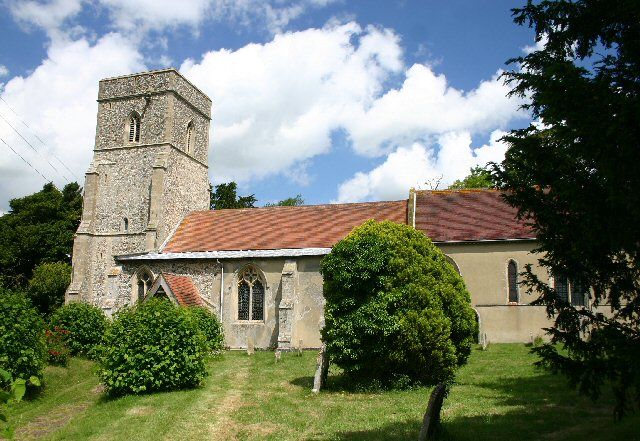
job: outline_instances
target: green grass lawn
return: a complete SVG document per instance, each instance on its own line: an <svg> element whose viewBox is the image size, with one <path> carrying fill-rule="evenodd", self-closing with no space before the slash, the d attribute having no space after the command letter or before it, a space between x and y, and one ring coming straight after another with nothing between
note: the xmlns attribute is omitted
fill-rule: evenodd
<svg viewBox="0 0 640 441"><path fill-rule="evenodd" d="M286 353L276 365L273 352L259 352L250 357L241 352L228 352L209 362L210 375L200 389L111 399L106 398L94 374L95 364L81 359L72 359L68 368L48 367L46 373L46 388L40 396L18 404L9 414L17 439L126 440L225 440L240 439L309 440L409 440L417 438L430 390L426 389L372 393L354 393L341 389L337 370L330 375L328 389L317 395L310 392L315 364L315 352L307 352L301 357ZM460 370L457 382L443 407L443 439L450 440L631 440L640 439L640 416L634 416L619 423L613 422L611 397L607 396L595 404L567 388L564 379L533 368L534 358L523 345L495 345L486 351L474 350L468 365Z"/></svg>

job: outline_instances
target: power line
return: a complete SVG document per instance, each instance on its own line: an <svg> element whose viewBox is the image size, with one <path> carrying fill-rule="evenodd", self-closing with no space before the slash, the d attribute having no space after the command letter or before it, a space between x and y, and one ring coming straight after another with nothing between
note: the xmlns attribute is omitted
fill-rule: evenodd
<svg viewBox="0 0 640 441"><path fill-rule="evenodd" d="M8 144L4 139L0 138L0 142L1 141L15 154L31 168L39 174L45 181L46 182L50 182L50 180L43 175L40 171L31 164L21 155Z"/></svg>
<svg viewBox="0 0 640 441"><path fill-rule="evenodd" d="M0 118L17 134L27 145L44 159L45 159L51 168L62 177L70 184L70 180L65 176L50 162L48 158L44 157L20 132L0 113Z"/></svg>
<svg viewBox="0 0 640 441"><path fill-rule="evenodd" d="M7 101L3 99L0 94L0 99L6 106L16 117L34 136L46 149L46 144L38 135L20 116L7 102ZM78 176L68 167L67 167L65 163L60 160L55 154L51 153L52 156L70 173L78 180L79 180Z"/></svg>

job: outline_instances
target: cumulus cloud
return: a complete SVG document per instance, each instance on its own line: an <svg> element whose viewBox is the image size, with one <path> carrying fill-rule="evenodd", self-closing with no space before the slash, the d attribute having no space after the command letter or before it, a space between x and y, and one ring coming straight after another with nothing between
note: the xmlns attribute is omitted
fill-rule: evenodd
<svg viewBox="0 0 640 441"><path fill-rule="evenodd" d="M51 0L47 1L29 0L9 0L7 3L8 8L16 20L23 25L34 25L42 28L50 34L54 34L58 32L65 22L67 20L79 14L82 8L83 0Z"/></svg>
<svg viewBox="0 0 640 441"><path fill-rule="evenodd" d="M236 51L222 50L206 53L200 61L188 60L181 67L182 72L212 97L214 105L210 161L214 181L259 179L277 173L291 174L290 170L296 167L296 182L304 182L304 170L297 165L331 149L331 133L343 129L357 154L373 157L381 156L413 144L428 145L440 137L440 144L445 145L447 133L485 134L505 126L515 118L521 117L516 100L507 98L508 88L495 77L480 83L477 88L467 92L450 87L443 75L437 75L428 65L416 64L405 70L400 39L393 31L370 26L364 29L354 22L278 35L269 43L248 45ZM399 77L405 79L397 89L384 90L388 79Z"/></svg>
<svg viewBox="0 0 640 441"><path fill-rule="evenodd" d="M370 27L363 29L354 22L347 24L278 35L269 43L248 45L236 51L222 50L206 53L200 61L186 60L180 71L206 92L213 100L213 115L210 158L212 176L215 181L254 179L289 170L306 160L331 150L331 132L343 126L355 111L370 106L381 92L383 83L390 74L400 72L403 65L399 39L393 32ZM303 171L294 173L298 181L304 181Z"/></svg>
<svg viewBox="0 0 640 441"><path fill-rule="evenodd" d="M477 133L503 126L516 116L518 103L506 96L510 89L497 79L498 74L489 80L481 82L476 89L466 92L448 86L445 76L435 74L430 67L420 64L415 64L407 70L405 81L399 89L392 89L376 100L369 109L362 109L346 124L356 151L367 156L376 156L396 146L409 143L431 135L462 130Z"/></svg>
<svg viewBox="0 0 640 441"><path fill-rule="evenodd" d="M24 136L38 152L33 151L25 141L18 136L4 120L0 119L0 137L4 140L48 178L61 185L66 182L61 174L72 180L76 179L55 158L60 158L77 176L82 177L91 159L95 132L98 81L104 77L145 70L141 56L128 40L117 34L107 34L93 44L83 39L75 41L54 41L48 49L47 57L30 75L11 78L5 85L0 95L32 130L27 129L18 118L4 103L0 101L0 114ZM0 200L3 204L0 209L7 208L4 204L9 198L35 191L43 185L43 180L4 145L0 142L0 177ZM44 141L44 147L36 137L34 133ZM58 168L59 174L51 167Z"/></svg>
<svg viewBox="0 0 640 441"><path fill-rule="evenodd" d="M467 175L470 168L477 165L484 166L489 162L500 162L504 157L507 146L499 140L505 133L499 130L491 132L488 144L473 149L470 132L452 132L442 134L435 145L427 146L418 142L406 147L399 147L389 155L382 164L368 172L359 172L339 186L337 202L349 202L367 200L389 200L406 198L410 187L423 188L429 183L439 181L442 187Z"/></svg>
<svg viewBox="0 0 640 441"><path fill-rule="evenodd" d="M8 75L9 74L9 70L6 67L6 66L0 64L0 78L2 78Z"/></svg>
<svg viewBox="0 0 640 441"><path fill-rule="evenodd" d="M15 19L23 24L39 26L52 35L65 31L67 22L77 16L84 7L93 7L105 11L114 30L121 32L134 33L139 36L150 30L162 31L183 26L190 27L196 30L207 20L222 21L237 25L254 27L258 26L274 34L281 31L292 21L311 9L324 7L336 0L212 0L62 0L7 0L6 3Z"/></svg>

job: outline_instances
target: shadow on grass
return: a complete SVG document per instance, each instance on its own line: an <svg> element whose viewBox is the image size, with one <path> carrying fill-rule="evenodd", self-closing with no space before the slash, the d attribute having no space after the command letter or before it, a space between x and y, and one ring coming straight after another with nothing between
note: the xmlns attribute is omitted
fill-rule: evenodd
<svg viewBox="0 0 640 441"><path fill-rule="evenodd" d="M639 439L635 429L640 421L640 416L633 416L623 424L615 422L613 418L611 396L605 397L596 403L568 388L564 377L550 374L504 379L493 382L482 382L458 385L458 389L447 398L443 410L443 421L439 435L434 439L443 440L473 441L482 440L528 440L547 439L556 440L611 439ZM347 431L336 434L330 439L347 440L406 440L417 439L422 422L421 418L385 424L373 429L358 431ZM426 410L428 395L423 403ZM461 390L470 385L470 390Z"/></svg>
<svg viewBox="0 0 640 441"><path fill-rule="evenodd" d="M613 418L613 410L611 397L604 397L596 403L570 389L564 377L547 373L543 373L532 377L523 377L504 379L492 382L481 382L469 384L478 391L466 405L465 413L476 414L472 416L455 416L457 404L455 392L448 398L445 407L443 430L438 439L445 440L499 440L516 439L520 440L555 439L619 439L625 435L627 429L616 424ZM489 406L481 404L493 401Z"/></svg>
<svg viewBox="0 0 640 441"><path fill-rule="evenodd" d="M367 394L376 393L383 393L392 390L412 390L417 389L426 390L430 390L432 386L426 386L418 385L403 387L395 387L392 385L386 385L374 382L354 379L340 372L338 373L330 373L327 379L327 383L321 391L327 393L349 393L354 394L363 393ZM290 381L290 384L306 389L312 390L313 386L314 377L310 376L306 376L296 378Z"/></svg>
<svg viewBox="0 0 640 441"><path fill-rule="evenodd" d="M394 422L372 430L340 432L331 437L332 440L357 441L370 441L377 440L396 441L417 440L420 431L421 423L411 420L400 422Z"/></svg>

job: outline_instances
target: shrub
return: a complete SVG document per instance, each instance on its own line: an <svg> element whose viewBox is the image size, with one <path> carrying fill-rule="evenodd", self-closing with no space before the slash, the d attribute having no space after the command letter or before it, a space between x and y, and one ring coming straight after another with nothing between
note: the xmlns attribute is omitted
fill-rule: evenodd
<svg viewBox="0 0 640 441"><path fill-rule="evenodd" d="M206 308L200 307L190 307L185 309L195 322L201 332L204 335L209 352L217 352L222 350L224 346L224 338L222 326L216 315Z"/></svg>
<svg viewBox="0 0 640 441"><path fill-rule="evenodd" d="M32 377L42 378L42 372L45 365L47 354L46 350L44 322L39 314L24 294L3 292L0 296L0 368L10 373L13 379L28 379Z"/></svg>
<svg viewBox="0 0 640 441"><path fill-rule="evenodd" d="M71 279L71 266L63 262L56 262L54 263L44 263L35 267L31 279L29 280L28 293L31 300L35 307L43 314L47 315L64 303L64 296Z"/></svg>
<svg viewBox="0 0 640 441"><path fill-rule="evenodd" d="M367 221L334 246L331 252L322 260L321 269L324 278L325 312L325 326L321 333L331 360L343 369L348 377L390 385L427 384L452 381L456 368L467 361L476 330L475 315L470 305L470 297L460 276L446 260L442 252L422 233L410 227L389 222Z"/></svg>
<svg viewBox="0 0 640 441"><path fill-rule="evenodd" d="M99 376L110 394L117 395L175 389L197 386L206 375L204 359L207 353L207 347L204 335L199 329L191 314L165 300L151 299L135 306L120 309L106 334L101 352Z"/></svg>
<svg viewBox="0 0 640 441"><path fill-rule="evenodd" d="M90 358L95 358L96 348L100 343L108 326L108 320L102 310L95 306L86 303L74 302L62 306L55 311L51 318L51 326L60 328L69 331L64 340L72 355L84 355Z"/></svg>
<svg viewBox="0 0 640 441"><path fill-rule="evenodd" d="M48 362L54 365L67 366L70 355L70 351L65 343L65 339L71 332L57 326L52 329L47 329L45 334L46 338L48 358Z"/></svg>

